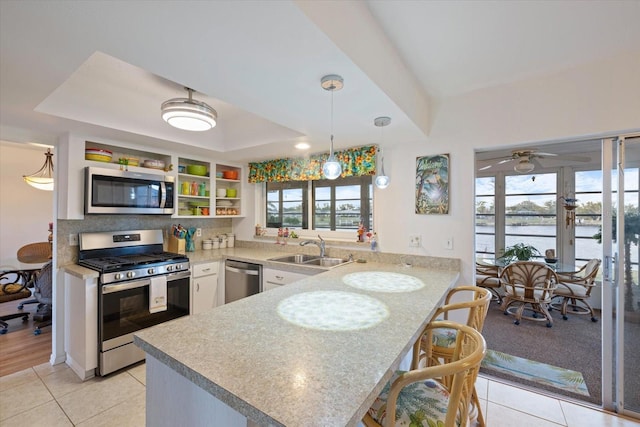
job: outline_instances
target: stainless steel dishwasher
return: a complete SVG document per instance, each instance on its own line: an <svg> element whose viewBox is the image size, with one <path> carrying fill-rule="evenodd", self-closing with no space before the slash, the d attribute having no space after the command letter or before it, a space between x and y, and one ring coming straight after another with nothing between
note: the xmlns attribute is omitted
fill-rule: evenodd
<svg viewBox="0 0 640 427"><path fill-rule="evenodd" d="M225 303L229 303L245 297L259 293L261 288L261 265L232 260L227 260L225 264Z"/></svg>

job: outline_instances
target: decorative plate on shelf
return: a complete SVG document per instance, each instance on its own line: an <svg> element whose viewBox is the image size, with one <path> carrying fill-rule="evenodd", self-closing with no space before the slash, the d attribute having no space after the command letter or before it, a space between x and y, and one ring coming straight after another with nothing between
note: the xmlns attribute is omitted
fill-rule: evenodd
<svg viewBox="0 0 640 427"><path fill-rule="evenodd" d="M219 206L226 207L232 206L232 202L228 200L220 200L215 203Z"/></svg>

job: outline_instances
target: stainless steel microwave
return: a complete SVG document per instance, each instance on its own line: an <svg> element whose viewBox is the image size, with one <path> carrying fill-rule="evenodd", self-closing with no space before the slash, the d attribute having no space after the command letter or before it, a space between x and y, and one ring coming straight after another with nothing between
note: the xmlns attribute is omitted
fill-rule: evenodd
<svg viewBox="0 0 640 427"><path fill-rule="evenodd" d="M170 215L174 213L174 200L175 178L164 174L142 173L93 167L85 167L85 214L145 214Z"/></svg>

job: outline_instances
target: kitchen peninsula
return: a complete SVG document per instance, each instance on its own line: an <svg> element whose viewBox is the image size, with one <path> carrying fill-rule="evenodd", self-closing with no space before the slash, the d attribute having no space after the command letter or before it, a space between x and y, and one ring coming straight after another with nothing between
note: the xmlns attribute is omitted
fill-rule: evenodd
<svg viewBox="0 0 640 427"><path fill-rule="evenodd" d="M172 321L137 333L134 342L147 353L147 425L159 426L188 425L204 425L349 426L356 425L397 367L448 290L458 279L458 271L370 262L365 264L351 263L273 290L218 307L210 311Z"/></svg>

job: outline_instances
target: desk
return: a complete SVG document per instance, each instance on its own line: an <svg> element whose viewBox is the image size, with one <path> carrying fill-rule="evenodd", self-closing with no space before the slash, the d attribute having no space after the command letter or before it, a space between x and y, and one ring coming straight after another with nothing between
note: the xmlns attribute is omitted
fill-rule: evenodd
<svg viewBox="0 0 640 427"><path fill-rule="evenodd" d="M261 425L288 426L356 426L378 395L458 277L458 272L369 262L365 264L353 263L259 294L217 307L208 311L162 324L135 334L133 341L147 353L147 426L202 425L247 426L247 419ZM282 302L314 292L345 292L365 300L374 299L381 303L388 313L377 323L365 328L350 330L321 330L298 326L290 321L279 310ZM400 292L367 290L349 285L352 274L374 272L410 276L425 285L420 289L410 287L416 280L406 280L406 291Z"/></svg>

